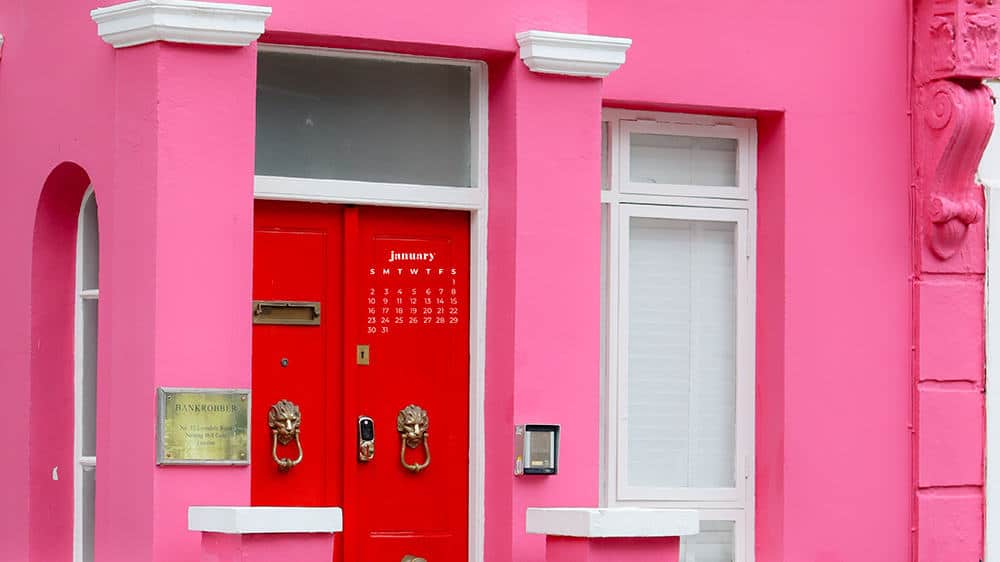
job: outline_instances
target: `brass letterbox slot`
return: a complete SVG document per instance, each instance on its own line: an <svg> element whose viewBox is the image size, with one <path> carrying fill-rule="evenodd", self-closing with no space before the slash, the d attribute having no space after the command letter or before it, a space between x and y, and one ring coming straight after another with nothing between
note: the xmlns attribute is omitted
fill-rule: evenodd
<svg viewBox="0 0 1000 562"><path fill-rule="evenodd" d="M253 324L272 325L320 325L320 302L291 301L253 301Z"/></svg>

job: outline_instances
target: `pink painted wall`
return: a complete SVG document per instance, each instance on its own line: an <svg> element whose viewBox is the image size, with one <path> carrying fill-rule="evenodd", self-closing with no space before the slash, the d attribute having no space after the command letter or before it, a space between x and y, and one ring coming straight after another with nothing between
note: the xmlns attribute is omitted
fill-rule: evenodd
<svg viewBox="0 0 1000 562"><path fill-rule="evenodd" d="M679 105L773 111L760 119L758 284L757 551L759 561L909 560L911 552L910 365L911 319L908 280L910 270L908 80L907 59L909 22L906 2L695 2L640 0L624 1L597 0L590 3L589 29L592 33L630 36L635 40L626 64L605 82L603 94L610 104L643 107Z"/></svg>
<svg viewBox="0 0 1000 562"><path fill-rule="evenodd" d="M72 538L56 532L44 533L45 525L64 530L72 522L72 449L72 434L59 440L29 441L29 437L41 437L41 428L29 431L29 421L61 428L72 427L72 389L59 388L57 382L71 381L72 324L67 331L31 334L31 326L45 324L45 301L68 302L60 291L73 290L73 281L32 279L43 272L47 264L59 264L59 271L71 270L76 246L53 248L32 260L33 236L39 226L42 238L61 232L75 240L75 214L79 209L86 176L106 184L110 174L114 116L110 104L113 53L94 41L93 23L79 17L83 3L63 3L37 10L32 2L0 1L0 19L5 40L0 67L0 166L0 206L6 215L0 227L0 290L5 295L7 319L0 328L0 377L12 422L12 434L18 436L16 449L2 455L0 503L7 511L0 526L0 561L28 561L30 527L36 560L57 560L69 550ZM66 170L79 165L86 174L54 174L49 197L68 201L48 207L66 209L66 213L47 213L40 209L42 185L62 162L70 162L59 169ZM43 359L57 359L61 364L31 362L39 346L52 352ZM50 293L31 296L32 285L49 289ZM59 466L59 481L52 481L52 467ZM33 403L31 387L36 386L35 397L50 400ZM72 220L74 224L50 223L48 219ZM36 501L29 512L29 493ZM61 320L73 321L70 310ZM49 26L58 26L59 33L52 33ZM32 373L45 377L35 382Z"/></svg>
<svg viewBox="0 0 1000 562"><path fill-rule="evenodd" d="M28 2L2 2L0 8L5 44L0 66L0 120L6 133L0 143L3 186L0 203L9 214L2 227L4 273L0 285L11 301L10 318L0 330L4 387L28 461L2 464L0 502L8 510L0 527L0 560L71 561L73 470L72 420L72 310L73 282L56 273L72 275L77 210L88 181L94 184L99 208L102 245L99 358L97 503L95 549L99 560L198 560L200 536L186 531L186 507L192 503L241 504L249 503L249 467L155 468L155 387L161 386L250 387L249 325L245 320L250 292L255 50L152 45L116 52L98 38L85 1L40 7ZM248 93L241 102L218 97L218 90L242 83ZM208 317L192 323L192 303L211 303ZM62 323L60 331L38 328Z"/></svg>
<svg viewBox="0 0 1000 562"><path fill-rule="evenodd" d="M715 3L641 0L358 2L253 1L274 6L264 40L484 59L490 64L490 224L487 358L486 561L540 561L545 540L524 534L525 506L595 505L599 494L598 246L600 105L745 114L759 118L757 560L818 562L908 560L911 553L910 245L906 3L847 0L835 3L723 0ZM106 252L102 269L102 351L100 419L110 438L98 450L102 481L98 519L101 560L196 560L200 537L185 530L182 513L188 503L247 503L247 469L153 467L153 392L156 385L241 386L249 385L249 327L239 307L249 299L250 184L252 169L253 50L148 45L116 52L100 40L87 14L94 4L76 0L55 3L8 0L0 4L0 30L6 40L0 66L0 125L11 134L0 135L0 205L9 213L0 225L7 321L0 325L0 363L12 434L26 436L28 419L39 419L30 399L32 300L32 243L40 189L52 169L62 161L77 162L96 184ZM626 65L604 81L531 75L517 59L513 33L528 29L619 35L634 39ZM60 560L29 544L29 520L65 520L67 479L52 483L50 466L0 462L0 504L7 506L0 528L0 560ZM556 478L514 479L511 475L512 424L537 421L563 423L562 471ZM230 320L194 327L181 314L180 305L205 294L219 298ZM29 517L28 481L57 509ZM201 268L209 286L197 286L184 268Z"/></svg>
<svg viewBox="0 0 1000 562"><path fill-rule="evenodd" d="M250 324L247 320L250 295L254 99L252 95L220 96L216 93L230 89L253 92L255 83L255 48L217 49L195 46L155 43L118 51L114 86L116 109L115 172L105 192L111 205L110 251L102 255L102 281L110 280L109 303L102 302L102 321L111 331L101 374L111 380L111 397L98 408L103 420L149 420L145 423L106 424L104 447L98 446L98 477L105 465L111 473L102 481L133 486L132 494L105 490L108 503L117 504L108 525L129 533L97 533L96 556L109 560L133 560L140 551L144 560L195 560L199 552L199 535L186 531L188 505L249 505L249 467L155 467L155 387L250 388Z"/></svg>
<svg viewBox="0 0 1000 562"><path fill-rule="evenodd" d="M595 539L574 537L548 536L545 541L546 555L546 562L648 562L652 560L659 562L679 562L680 537L610 538L599 538Z"/></svg>
<svg viewBox="0 0 1000 562"><path fill-rule="evenodd" d="M271 562L275 560L293 560L299 562L329 562L334 546L334 535L325 533L254 534L229 534L205 532L201 534L201 550L200 557L196 559L202 562Z"/></svg>

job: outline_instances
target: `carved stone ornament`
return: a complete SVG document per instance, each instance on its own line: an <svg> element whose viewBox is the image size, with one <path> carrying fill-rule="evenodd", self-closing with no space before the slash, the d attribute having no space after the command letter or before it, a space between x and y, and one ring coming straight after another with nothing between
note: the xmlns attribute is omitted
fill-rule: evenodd
<svg viewBox="0 0 1000 562"><path fill-rule="evenodd" d="M918 84L926 83L934 80L964 78L982 79L1000 75L999 42L998 29L1000 25L1000 3L995 0L915 0L915 26L914 78Z"/></svg>
<svg viewBox="0 0 1000 562"><path fill-rule="evenodd" d="M970 226L983 219L983 195L974 178L993 127L992 95L981 79L1000 75L1000 36L1000 1L996 6L993 0L915 0L913 121L915 179L921 216L918 220L918 228L933 255L940 260L949 260L962 248Z"/></svg>
<svg viewBox="0 0 1000 562"><path fill-rule="evenodd" d="M925 235L934 254L941 259L949 259L960 249L970 226L983 218L982 189L976 184L975 175L992 130L992 98L988 87L977 83L967 85L947 80L939 80L929 84L919 90L918 113L924 119L916 126L919 141L917 145L918 174L923 194L926 220Z"/></svg>

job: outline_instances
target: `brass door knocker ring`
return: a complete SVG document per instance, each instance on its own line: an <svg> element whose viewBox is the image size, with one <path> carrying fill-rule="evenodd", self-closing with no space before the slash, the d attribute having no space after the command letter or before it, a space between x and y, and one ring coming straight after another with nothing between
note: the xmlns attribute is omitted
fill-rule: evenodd
<svg viewBox="0 0 1000 562"><path fill-rule="evenodd" d="M301 417L299 406L287 400L280 400L271 406L268 415L268 424L272 433L272 458L282 472L286 471L300 463L303 457L303 451L299 436L300 431ZM279 443L287 446L293 439L298 449L298 457L294 460L286 458L279 458L277 454L277 447Z"/></svg>
<svg viewBox="0 0 1000 562"><path fill-rule="evenodd" d="M427 411L411 403L399 412L397 419L397 430L401 437L401 449L400 458L402 466L412 472L417 473L427 468L431 461L427 432L429 423ZM417 464L407 463L405 456L407 448L417 448L422 442L425 454L424 462Z"/></svg>

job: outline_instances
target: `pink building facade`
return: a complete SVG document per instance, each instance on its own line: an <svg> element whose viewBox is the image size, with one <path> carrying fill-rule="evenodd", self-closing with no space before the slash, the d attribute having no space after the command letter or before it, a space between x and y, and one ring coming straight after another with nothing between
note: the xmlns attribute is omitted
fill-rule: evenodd
<svg viewBox="0 0 1000 562"><path fill-rule="evenodd" d="M230 4L169 0L36 2L3 0L0 5L0 179L6 321L0 324L0 363L12 449L1 464L0 561L246 560L330 552L330 544L306 534L309 521L271 528L272 542L200 532L190 506L254 506L257 463L178 466L158 462L158 388L258 389L253 322L260 209L303 205L345 209L387 207L460 213L468 217L467 304L468 426L455 430L467 452L466 521L459 531L470 561L642 560L661 555L689 562L977 561L984 558L986 203L974 176L993 125L989 91L980 81L1000 74L1000 8L981 0L890 2L664 2L591 0L343 3L275 0ZM516 476L515 427L534 423L559 425L557 474ZM571 532L531 508L603 508L623 530ZM393 459L399 437L380 419L379 458ZM269 439L266 417L250 419L250 433ZM431 414L430 444L451 435ZM308 412L303 412L304 464L311 461ZM359 524L349 503L343 506L344 529ZM350 555L350 533L332 541ZM324 502L289 497L289 507Z"/></svg>

